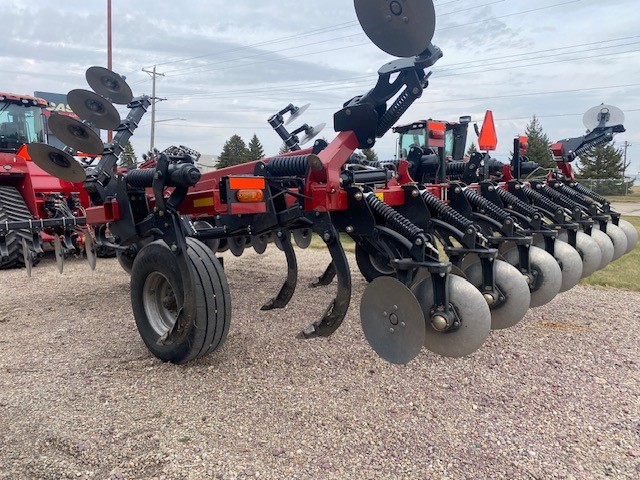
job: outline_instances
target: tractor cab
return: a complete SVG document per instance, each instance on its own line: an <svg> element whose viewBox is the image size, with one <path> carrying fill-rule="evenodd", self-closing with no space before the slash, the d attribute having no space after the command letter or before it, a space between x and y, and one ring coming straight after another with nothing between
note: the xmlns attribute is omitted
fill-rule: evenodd
<svg viewBox="0 0 640 480"><path fill-rule="evenodd" d="M43 99L26 95L19 95L8 93L0 93L0 152L13 153L17 152L23 144L28 144L34 142L44 142L44 128L42 115L43 109L47 106L47 102Z"/></svg>
<svg viewBox="0 0 640 480"><path fill-rule="evenodd" d="M411 148L416 146L421 148L425 154L432 153L438 153L438 148L444 148L444 155L447 160L462 160L464 156L466 145L468 125L472 119L468 116L462 116L458 122L446 122L429 119L415 122L405 125L394 127L393 132L399 134L397 146L397 158L406 158Z"/></svg>

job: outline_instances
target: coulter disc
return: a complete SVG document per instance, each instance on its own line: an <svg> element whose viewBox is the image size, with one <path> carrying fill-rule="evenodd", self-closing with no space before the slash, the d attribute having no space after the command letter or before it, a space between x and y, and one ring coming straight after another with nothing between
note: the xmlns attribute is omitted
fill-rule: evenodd
<svg viewBox="0 0 640 480"><path fill-rule="evenodd" d="M96 248L92 237L89 232L85 232L84 238L86 255L87 255L87 259L90 266L91 270L95 270L97 261Z"/></svg>
<svg viewBox="0 0 640 480"><path fill-rule="evenodd" d="M597 271L602 260L602 253L596 241L591 237L583 232L577 232L576 244L576 248L582 260L582 278L589 276ZM568 235L566 231L561 231L559 234L558 239L564 242L568 242Z"/></svg>
<svg viewBox="0 0 640 480"><path fill-rule="evenodd" d="M613 260L614 252L614 248L613 243L609 237L603 232L597 228L593 228L592 231L591 236L597 243L602 253L602 259L600 264L599 269L606 267Z"/></svg>
<svg viewBox="0 0 640 480"><path fill-rule="evenodd" d="M263 235L255 235L251 237L251 244L255 252L259 254L263 254L267 249L268 241L267 237Z"/></svg>
<svg viewBox="0 0 640 480"><path fill-rule="evenodd" d="M554 248L554 256L560 266L562 273L562 282L560 292L566 291L577 285L583 274L583 261L578 251L565 242L560 240L556 240ZM537 246L542 247L542 245Z"/></svg>
<svg viewBox="0 0 640 480"><path fill-rule="evenodd" d="M296 244L299 248L305 249L309 247L311 243L312 237L312 230L307 228L308 229L296 229L292 231L293 237Z"/></svg>
<svg viewBox="0 0 640 480"><path fill-rule="evenodd" d="M234 256L239 257L243 254L246 244L246 239L243 235L239 237L232 237L228 239L229 248Z"/></svg>
<svg viewBox="0 0 640 480"><path fill-rule="evenodd" d="M494 273L496 286L499 291L504 297L504 299L496 299L494 305L489 305L491 313L491 329L503 329L516 325L524 316L529 308L531 297L528 284L524 276L513 266L506 262L500 260L496 260ZM482 283L482 268L480 260L471 264L465 271L468 281L473 285L480 290Z"/></svg>
<svg viewBox="0 0 640 480"><path fill-rule="evenodd" d="M530 286L531 294L531 300L530 307L536 307L541 306L549 302L559 293L562 283L562 272L556 259L543 249L532 245L529 253L531 270L535 276L534 286ZM518 249L514 248L504 253L504 257L507 262L513 265L517 265L519 260Z"/></svg>
<svg viewBox="0 0 640 480"><path fill-rule="evenodd" d="M470 283L461 277L454 275L448 275L448 282L449 302L456 312L462 324L457 329L444 332L437 331L431 324L431 309L434 303L433 283L430 277L423 280L413 286L412 290L420 302L425 319L425 348L437 354L448 357L461 357L471 354L481 346L491 331L491 314L488 306L482 294Z"/></svg>
<svg viewBox="0 0 640 480"><path fill-rule="evenodd" d="M626 253L630 252L634 249L638 242L638 232L634 226L629 222L623 219L620 219L618 225L624 232L627 238L627 248Z"/></svg>
<svg viewBox="0 0 640 480"><path fill-rule="evenodd" d="M413 293L406 286L396 279L388 277L379 277L371 282L364 291L360 306L361 323L366 339L377 354L389 362L397 364L406 364L419 354L425 341L425 322L422 308Z"/></svg>
<svg viewBox="0 0 640 480"><path fill-rule="evenodd" d="M614 249L614 252L612 261L615 261L626 253L628 245L627 237L623 230L618 226L608 221L606 228L606 233L612 241ZM599 224L595 224L594 228L600 229Z"/></svg>
<svg viewBox="0 0 640 480"><path fill-rule="evenodd" d="M64 263L64 254L63 256L61 241L59 235L54 234L54 241L53 239L56 263L59 273L63 273Z"/></svg>
<svg viewBox="0 0 640 480"><path fill-rule="evenodd" d="M22 237L22 247L23 259L27 274L28 277L32 277L31 276L33 265L33 257L31 251L28 246L26 239Z"/></svg>

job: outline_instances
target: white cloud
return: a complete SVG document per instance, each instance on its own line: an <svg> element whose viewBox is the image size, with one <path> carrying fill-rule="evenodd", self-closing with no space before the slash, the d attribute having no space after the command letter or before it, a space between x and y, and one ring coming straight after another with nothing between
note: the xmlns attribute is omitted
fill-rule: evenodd
<svg viewBox="0 0 640 480"><path fill-rule="evenodd" d="M186 2L113 0L113 24L114 70L127 76L135 94L151 93L151 80L141 69L158 63L158 71L167 75L159 78L157 95L168 99L158 104L157 118L187 118L156 125L156 145L185 144L209 154L219 154L226 139L236 132L247 139L256 132L268 152L277 152L281 142L265 123L268 117L290 102L313 105L301 120L311 125L326 122L331 126L333 113L349 98L364 93L376 83L375 71L390 58L370 43L357 24L352 2L340 0L309 2L283 0L276 2L193 0ZM434 40L446 55L434 68L430 89L403 117L403 122L426 117L454 120L466 113L481 121L485 108L493 109L500 141L497 156L508 154L513 136L523 132L528 118L537 113L549 138L556 139L583 133L581 113L602 102L613 104L625 111L627 133L617 136L618 144L626 140L637 143L629 151L632 172L640 171L640 96L638 58L640 47L637 1L547 0L533 4L524 0L462 0L437 4L438 22ZM106 65L106 3L69 0L62 2L10 0L3 10L3 47L0 53L0 90L31 93L35 90L61 92L84 87L84 71L89 65ZM149 146L149 117L133 136L133 143L139 155ZM395 147L392 133L379 141L376 148L381 158L391 158ZM331 139L330 127L322 135Z"/></svg>

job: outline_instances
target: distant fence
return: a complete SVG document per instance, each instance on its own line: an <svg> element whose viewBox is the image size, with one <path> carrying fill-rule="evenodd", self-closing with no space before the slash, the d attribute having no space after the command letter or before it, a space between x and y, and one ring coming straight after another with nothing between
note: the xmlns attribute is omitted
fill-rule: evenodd
<svg viewBox="0 0 640 480"><path fill-rule="evenodd" d="M597 193L604 195L627 195L634 184L634 178L626 177L624 179L620 178L596 179L588 179L582 178L578 180L581 184Z"/></svg>

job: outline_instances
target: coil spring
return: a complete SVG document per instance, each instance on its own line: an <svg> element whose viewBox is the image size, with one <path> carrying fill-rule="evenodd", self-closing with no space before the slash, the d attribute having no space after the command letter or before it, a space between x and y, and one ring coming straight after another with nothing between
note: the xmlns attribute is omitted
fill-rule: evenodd
<svg viewBox="0 0 640 480"><path fill-rule="evenodd" d="M561 206L539 192L528 186L523 186L522 189L525 194L532 202L535 205L550 212L554 212Z"/></svg>
<svg viewBox="0 0 640 480"><path fill-rule="evenodd" d="M422 197L430 210L437 218L450 224L454 227L463 232L470 227L476 227L473 221L465 217L452 207L446 204L440 199L428 191L422 191Z"/></svg>
<svg viewBox="0 0 640 480"><path fill-rule="evenodd" d="M560 192L574 201L586 207L589 207L594 203L588 199L584 196L576 191L565 185L560 183L558 185L558 189Z"/></svg>
<svg viewBox="0 0 640 480"><path fill-rule="evenodd" d="M602 196L581 184L576 182L572 184L572 188L578 192L589 197L590 197L601 204L610 203L606 198Z"/></svg>
<svg viewBox="0 0 640 480"><path fill-rule="evenodd" d="M299 156L281 157L273 157L266 166L266 169L269 174L276 177L283 176L299 176L303 177L307 174L309 166L308 161L308 156L304 155Z"/></svg>
<svg viewBox="0 0 640 480"><path fill-rule="evenodd" d="M568 198L564 195L550 187L546 185L540 185L539 189L541 193L554 201L554 202L563 207L572 210L577 206L577 203L572 200Z"/></svg>
<svg viewBox="0 0 640 480"><path fill-rule="evenodd" d="M410 107L415 99L406 88L397 98L389 109L382 117L377 129L376 134L378 138L382 137L398 120L403 113Z"/></svg>
<svg viewBox="0 0 640 480"><path fill-rule="evenodd" d="M583 145L574 151L575 156L578 156L596 146L600 144L607 143L612 139L607 136L604 136L588 142Z"/></svg>
<svg viewBox="0 0 640 480"><path fill-rule="evenodd" d="M483 210L489 217L502 223L509 219L509 214L496 205L473 190L465 189L463 191L466 198L471 204Z"/></svg>
<svg viewBox="0 0 640 480"><path fill-rule="evenodd" d="M526 203L511 193L501 188L497 187L496 192L498 196L502 201L507 203L513 210L520 214L528 217L532 217L538 213L535 207L530 204Z"/></svg>
<svg viewBox="0 0 640 480"><path fill-rule="evenodd" d="M397 212L391 207L382 201L376 196L373 194L366 195L366 201L370 208L375 213L385 221L388 227L400 234L414 243L419 236L424 235L424 230L415 225L405 217Z"/></svg>
<svg viewBox="0 0 640 480"><path fill-rule="evenodd" d="M128 172L126 178L127 183L131 186L135 188L144 188L148 187L152 185L155 172L155 169L135 169Z"/></svg>
<svg viewBox="0 0 640 480"><path fill-rule="evenodd" d="M466 162L460 161L453 162L448 162L446 165L446 172L448 176L460 176L464 174L466 166Z"/></svg>

